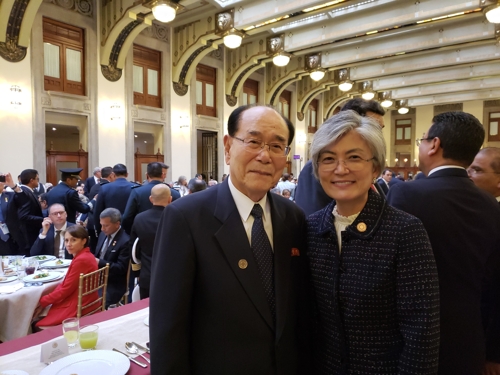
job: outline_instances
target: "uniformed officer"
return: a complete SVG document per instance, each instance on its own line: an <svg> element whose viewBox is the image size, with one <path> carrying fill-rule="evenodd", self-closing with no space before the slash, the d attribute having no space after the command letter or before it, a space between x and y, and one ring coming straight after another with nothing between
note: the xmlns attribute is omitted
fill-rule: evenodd
<svg viewBox="0 0 500 375"><path fill-rule="evenodd" d="M65 168L60 170L61 174L61 182L50 190L50 191L47 195L47 201L49 206L55 203L59 203L64 206L67 214L67 222L76 223L76 212L85 213L92 211L95 200L93 200L86 204L81 201L76 190L75 189L80 178L79 174L84 168Z"/></svg>

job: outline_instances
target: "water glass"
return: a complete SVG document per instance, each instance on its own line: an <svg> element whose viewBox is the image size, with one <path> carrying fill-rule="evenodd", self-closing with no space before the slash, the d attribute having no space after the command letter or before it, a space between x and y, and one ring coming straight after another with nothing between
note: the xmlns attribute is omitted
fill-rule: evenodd
<svg viewBox="0 0 500 375"><path fill-rule="evenodd" d="M69 319L65 319L62 323L62 326L63 334L68 344L68 347L74 347L76 344L78 340L79 336L79 319L77 318L67 318Z"/></svg>
<svg viewBox="0 0 500 375"><path fill-rule="evenodd" d="M97 344L98 338L98 325L89 325L80 328L79 339L80 347L84 350L94 350Z"/></svg>

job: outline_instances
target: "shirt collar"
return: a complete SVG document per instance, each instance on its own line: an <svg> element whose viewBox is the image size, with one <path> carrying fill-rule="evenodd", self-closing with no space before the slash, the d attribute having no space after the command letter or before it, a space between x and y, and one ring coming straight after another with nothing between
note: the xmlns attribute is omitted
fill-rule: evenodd
<svg viewBox="0 0 500 375"><path fill-rule="evenodd" d="M62 227L60 228L62 229L56 229L55 225L54 228L54 232L56 236L56 231L61 230L59 231L65 232L67 228L67 220Z"/></svg>
<svg viewBox="0 0 500 375"><path fill-rule="evenodd" d="M499 203L500 201L500 196L496 197L496 199Z"/></svg>
<svg viewBox="0 0 500 375"><path fill-rule="evenodd" d="M444 166L440 166L433 169L428 173L427 177L431 175L433 173L443 169L453 168L457 169L461 169L465 170L465 168L460 166L454 165L442 165Z"/></svg>
<svg viewBox="0 0 500 375"><path fill-rule="evenodd" d="M116 231L110 235L110 240L113 240L116 235L120 230L121 228L121 226L120 226L117 231Z"/></svg>
<svg viewBox="0 0 500 375"><path fill-rule="evenodd" d="M263 198L257 202L252 201L252 200L237 189L233 184L230 177L228 177L228 183L230 191L242 220L245 222L247 221L249 217L254 205L258 204L262 207L263 211L263 219L266 220L266 214L267 194L265 194Z"/></svg>

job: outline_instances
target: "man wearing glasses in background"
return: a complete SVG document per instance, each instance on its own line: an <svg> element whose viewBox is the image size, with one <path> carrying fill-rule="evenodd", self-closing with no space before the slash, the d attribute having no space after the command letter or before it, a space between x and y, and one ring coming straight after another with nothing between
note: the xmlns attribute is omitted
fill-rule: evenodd
<svg viewBox="0 0 500 375"><path fill-rule="evenodd" d="M476 155L474 160L467 170L469 176L477 187L493 195L500 204L500 148L494 147L487 147L480 150L478 154Z"/></svg>
<svg viewBox="0 0 500 375"><path fill-rule="evenodd" d="M282 174L294 132L293 125L273 109L262 106L243 106L233 111L228 120L228 134L224 138L225 161L230 166L230 176L222 183L184 199L177 200L166 207L159 225L155 243L150 295L151 375L204 373L222 375L237 374L241 375L308 374L312 370L307 367L308 350L306 337L307 307L305 273L305 251L302 240L305 223L304 214L290 201L269 193Z"/></svg>
<svg viewBox="0 0 500 375"><path fill-rule="evenodd" d="M440 290L440 324L439 375L477 374L494 375L500 374L500 314L498 310L500 302L498 276L500 272L500 208L492 196L479 189L470 179L465 168L470 165L483 143L485 135L484 129L479 120L470 114L462 112L447 112L435 116L429 129L422 139L416 139L419 150L419 168L428 177L392 186L387 197L388 203L421 219L429 236L437 265Z"/></svg>

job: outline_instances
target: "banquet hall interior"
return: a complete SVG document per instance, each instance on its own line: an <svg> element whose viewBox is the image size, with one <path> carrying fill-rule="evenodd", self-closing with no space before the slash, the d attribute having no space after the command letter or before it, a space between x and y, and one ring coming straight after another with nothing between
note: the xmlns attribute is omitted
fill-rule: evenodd
<svg viewBox="0 0 500 375"><path fill-rule="evenodd" d="M41 181L57 183L59 168L81 167L81 178L90 176L94 167L123 163L129 166L129 179L141 181L147 162L161 161L170 166L167 181L176 180L179 175L205 174L219 181L228 168L225 164L222 143L229 114L239 105L257 103L271 105L291 120L297 131L285 170L297 175L309 158L308 149L315 132L322 122L337 112L345 101L357 97L379 100L386 109L384 135L387 146L387 165L406 178L418 172L418 149L415 144L429 126L435 114L455 110L469 112L481 120L486 130L485 146L500 146L500 96L500 33L497 2L488 0L301 0L185 0L177 1L95 0L5 0L0 3L0 152L4 169L15 174L26 168L38 169Z"/></svg>

